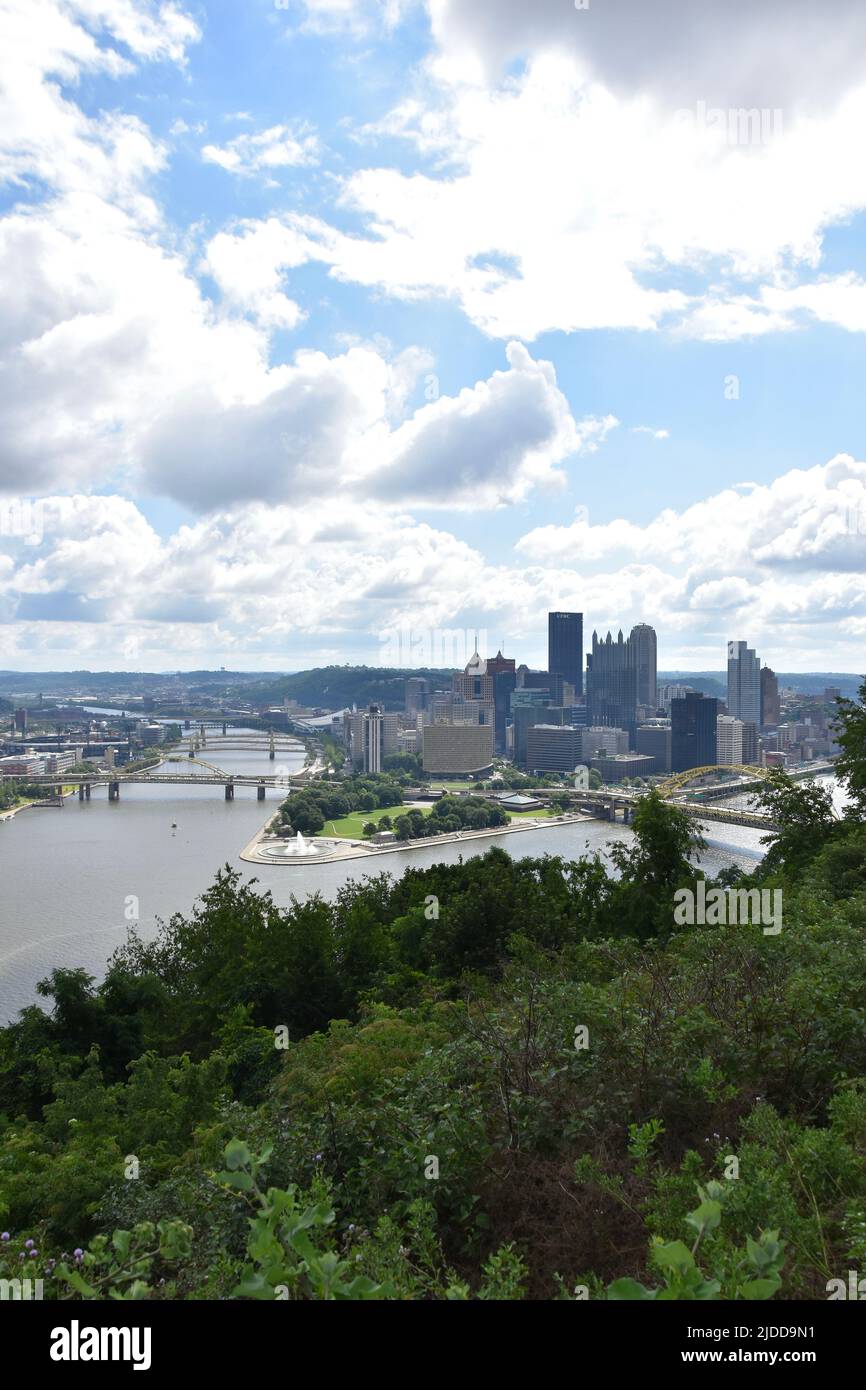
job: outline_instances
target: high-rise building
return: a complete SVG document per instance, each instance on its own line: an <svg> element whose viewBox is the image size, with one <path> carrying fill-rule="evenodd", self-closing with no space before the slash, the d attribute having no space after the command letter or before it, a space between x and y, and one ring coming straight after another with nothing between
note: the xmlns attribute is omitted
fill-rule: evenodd
<svg viewBox="0 0 866 1390"><path fill-rule="evenodd" d="M513 756L515 764L519 767L525 767L527 755L527 736L529 728L541 724L571 724L570 715L567 719L563 708L552 706L547 691L542 689L515 690L512 696L511 707L513 738Z"/></svg>
<svg viewBox="0 0 866 1390"><path fill-rule="evenodd" d="M745 760L743 754L743 744L744 722L730 715L719 715L717 719L717 761L719 765L728 766L743 764Z"/></svg>
<svg viewBox="0 0 866 1390"><path fill-rule="evenodd" d="M427 678L414 677L407 679L405 689L405 708L407 714L414 715L425 712L429 707L431 688L431 683Z"/></svg>
<svg viewBox="0 0 866 1390"><path fill-rule="evenodd" d="M583 695L583 614L576 612L548 612L548 670L560 676L574 687L575 696Z"/></svg>
<svg viewBox="0 0 866 1390"><path fill-rule="evenodd" d="M364 712L347 712L344 718L347 745L350 751L353 765L365 773L377 773L383 771L384 759L398 751L400 715L393 713L384 713L380 705L373 704Z"/></svg>
<svg viewBox="0 0 866 1390"><path fill-rule="evenodd" d="M494 658L488 658L486 662L486 667L487 673L495 678L498 675L504 673L515 673L516 669L516 663L514 659L505 658L502 654L500 649Z"/></svg>
<svg viewBox="0 0 866 1390"><path fill-rule="evenodd" d="M494 693L494 710L495 748L497 753L505 754L507 741L506 730L511 711L511 702L516 686L516 677L513 662L511 670L497 670L493 675Z"/></svg>
<svg viewBox="0 0 866 1390"><path fill-rule="evenodd" d="M718 700L693 691L682 698L674 698L671 703L671 768L674 773L686 771L692 768L717 765L717 734Z"/></svg>
<svg viewBox="0 0 866 1390"><path fill-rule="evenodd" d="M455 705L460 702L473 708L477 715L477 723L493 725L495 721L495 698L494 677L488 670L487 664L476 651L462 673L453 676L452 687Z"/></svg>
<svg viewBox="0 0 866 1390"><path fill-rule="evenodd" d="M604 641L599 640L597 632L593 632L592 651L587 657L587 700L589 724L614 726L626 729L632 741L636 735L637 685L636 650L631 639L625 640L620 629L617 641L613 641L610 631Z"/></svg>
<svg viewBox="0 0 866 1390"><path fill-rule="evenodd" d="M567 683L569 689L574 690L560 674L545 670L532 670L523 663L516 671L517 689L545 690L552 703L560 705L564 703L564 695Z"/></svg>
<svg viewBox="0 0 866 1390"><path fill-rule="evenodd" d="M746 641L730 641L728 645L728 693L727 700L728 714L738 719L747 720L759 725L761 721L761 685L760 662L754 650L748 647Z"/></svg>
<svg viewBox="0 0 866 1390"><path fill-rule="evenodd" d="M559 725L543 723L530 727L527 732L527 743L526 766L530 773L566 772L571 773L582 763L581 732L570 725Z"/></svg>
<svg viewBox="0 0 866 1390"><path fill-rule="evenodd" d="M630 640L635 650L637 689L637 704L654 712L657 708L657 638L655 630L647 624L637 624L631 631Z"/></svg>
<svg viewBox="0 0 866 1390"><path fill-rule="evenodd" d="M769 726L775 726L779 724L781 715L778 679L773 670L765 665L760 672L760 686L761 706L760 723L762 727Z"/></svg>
<svg viewBox="0 0 866 1390"><path fill-rule="evenodd" d="M580 727L582 755L583 763L589 763L598 755L616 755L627 752L629 747L629 735L625 730L610 726Z"/></svg>
<svg viewBox="0 0 866 1390"><path fill-rule="evenodd" d="M759 766L759 744L758 727L754 721L743 721L743 763L750 766Z"/></svg>
<svg viewBox="0 0 866 1390"><path fill-rule="evenodd" d="M661 774L671 771L671 721L656 720L637 726L636 746L637 752L654 757L656 765L655 771Z"/></svg>
<svg viewBox="0 0 866 1390"><path fill-rule="evenodd" d="M458 725L434 724L423 727L422 737L422 763L425 771L434 774L447 775L479 773L489 770L493 760L493 725Z"/></svg>

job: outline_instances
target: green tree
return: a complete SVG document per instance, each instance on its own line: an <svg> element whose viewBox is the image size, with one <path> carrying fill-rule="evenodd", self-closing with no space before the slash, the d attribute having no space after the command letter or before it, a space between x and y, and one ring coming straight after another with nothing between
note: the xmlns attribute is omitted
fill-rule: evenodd
<svg viewBox="0 0 866 1390"><path fill-rule="evenodd" d="M776 828L761 841L769 847L762 865L762 872L773 872L784 864L793 875L799 875L816 856L838 828L830 789L810 780L797 781L782 769L773 769L759 791L758 800L766 813L774 821Z"/></svg>
<svg viewBox="0 0 866 1390"><path fill-rule="evenodd" d="M863 679L856 702L841 697L837 703L837 739L841 750L835 764L837 773L845 784L851 803L850 813L862 820L866 814L866 678Z"/></svg>

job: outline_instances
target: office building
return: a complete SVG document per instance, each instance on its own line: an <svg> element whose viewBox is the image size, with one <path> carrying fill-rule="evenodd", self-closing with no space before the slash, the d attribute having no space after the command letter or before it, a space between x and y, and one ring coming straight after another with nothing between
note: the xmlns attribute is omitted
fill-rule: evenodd
<svg viewBox="0 0 866 1390"><path fill-rule="evenodd" d="M541 723L528 728L526 738L527 747L526 766L530 773L566 772L570 773L583 764L581 731L571 726Z"/></svg>
<svg viewBox="0 0 866 1390"><path fill-rule="evenodd" d="M495 751L499 754L505 754L507 745L506 730L511 708L511 696L516 687L516 663L514 659L504 658L500 649L494 658L487 660L487 673L492 677L494 706Z"/></svg>
<svg viewBox="0 0 866 1390"><path fill-rule="evenodd" d="M655 772L654 758L634 752L600 756L592 759L590 766L592 770L598 771L605 784L615 784L620 783L627 778L632 779L636 777L644 778Z"/></svg>
<svg viewBox="0 0 866 1390"><path fill-rule="evenodd" d="M631 740L635 739L637 719L637 675L636 650L630 639L625 640L621 629L615 643L609 631L604 641L599 640L597 632L593 632L591 653L587 655L586 687L589 724L623 728L627 731Z"/></svg>
<svg viewBox="0 0 866 1390"><path fill-rule="evenodd" d="M614 755L627 752L629 748L629 736L626 730L614 727L590 726L579 729L581 736L582 761L588 765L595 756L602 754Z"/></svg>
<svg viewBox="0 0 866 1390"><path fill-rule="evenodd" d="M539 690L545 692L553 704L562 706L565 702L564 698L566 687L572 692L571 685L565 681L563 677L557 673L545 670L533 670L523 664L516 669L516 686L518 690ZM573 701L574 697L572 693L569 702Z"/></svg>
<svg viewBox="0 0 866 1390"><path fill-rule="evenodd" d="M743 756L743 744L744 722L730 715L719 715L717 719L717 764L724 766L743 764L745 760Z"/></svg>
<svg viewBox="0 0 866 1390"><path fill-rule="evenodd" d="M11 776L37 775L42 773L44 768L43 759L37 756L28 754L20 755L16 754L0 758L0 774Z"/></svg>
<svg viewBox="0 0 866 1390"><path fill-rule="evenodd" d="M385 713L379 705L373 703L366 712L348 712L343 719L346 732L346 741L354 768L365 773L378 773L383 770L385 758L399 751L400 716L395 713Z"/></svg>
<svg viewBox="0 0 866 1390"><path fill-rule="evenodd" d="M717 734L718 700L695 691L682 698L674 698L671 703L671 771L676 773L703 766L714 766L717 762Z"/></svg>
<svg viewBox="0 0 866 1390"><path fill-rule="evenodd" d="M728 714L736 718L753 722L757 727L761 722L761 685L760 662L754 650L748 647L746 641L730 641L728 645L728 689L727 704Z"/></svg>
<svg viewBox="0 0 866 1390"><path fill-rule="evenodd" d="M658 708L657 677L657 638L655 630L650 625L640 624L633 627L629 639L635 650L637 690L637 704L645 709L654 713Z"/></svg>
<svg viewBox="0 0 866 1390"><path fill-rule="evenodd" d="M481 774L491 770L494 750L493 743L494 732L491 724L460 725L432 724L424 727L422 735L422 765L426 773L437 775L458 775Z"/></svg>
<svg viewBox="0 0 866 1390"><path fill-rule="evenodd" d="M743 763L750 766L758 766L760 761L760 743L757 725L752 721L743 721Z"/></svg>
<svg viewBox="0 0 866 1390"><path fill-rule="evenodd" d="M523 689L514 691L511 701L512 740L512 754L515 764L522 768L526 767L527 751L527 734L529 729L539 724L571 725L570 712L551 704L546 690Z"/></svg>
<svg viewBox="0 0 866 1390"><path fill-rule="evenodd" d="M575 697L583 695L583 614L578 612L549 612L548 617L548 670L573 686Z"/></svg>
<svg viewBox="0 0 866 1390"><path fill-rule="evenodd" d="M670 721L654 720L638 726L636 740L636 748L639 753L653 757L655 761L655 772L662 774L671 771L671 742L672 738Z"/></svg>
<svg viewBox="0 0 866 1390"><path fill-rule="evenodd" d="M465 723L473 722L493 726L495 722L495 696L494 675L488 671L487 663L476 651L463 671L454 676L452 682L452 693L454 698L453 719Z"/></svg>
<svg viewBox="0 0 866 1390"><path fill-rule="evenodd" d="M427 678L413 677L406 680L405 693L405 709L407 714L414 715L425 712L429 707L431 692L431 683Z"/></svg>
<svg viewBox="0 0 866 1390"><path fill-rule="evenodd" d="M779 689L777 676L771 668L766 666L761 669L760 676L760 692L761 706L760 723L761 727L778 726L781 716Z"/></svg>

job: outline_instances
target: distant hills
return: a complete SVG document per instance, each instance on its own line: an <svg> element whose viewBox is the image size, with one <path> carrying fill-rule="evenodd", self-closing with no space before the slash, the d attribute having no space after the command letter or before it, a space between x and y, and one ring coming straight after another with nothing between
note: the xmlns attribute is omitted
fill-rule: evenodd
<svg viewBox="0 0 866 1390"><path fill-rule="evenodd" d="M791 689L804 695L821 695L826 687L837 687L843 696L851 698L856 695L864 678L860 675L848 673L818 672L808 673L790 673L775 671L780 687ZM658 671L659 684L677 683L686 684L708 695L725 698L727 690L727 671Z"/></svg>
<svg viewBox="0 0 866 1390"><path fill-rule="evenodd" d="M196 670L188 672L154 673L113 671L27 672L0 670L0 695L75 695L108 698L112 695L155 695L170 700L183 689L193 698L203 696L275 704L294 698L302 707L342 708L379 702L387 709L402 709L405 683L410 676L424 677L437 684L449 681L452 671L426 668L415 670L343 665L312 669L293 673ZM806 695L820 695L827 686L835 686L848 698L856 696L863 678L858 674L826 672L790 673L777 672L780 686ZM726 671L700 671L660 670L659 684L681 683L720 699L726 698Z"/></svg>

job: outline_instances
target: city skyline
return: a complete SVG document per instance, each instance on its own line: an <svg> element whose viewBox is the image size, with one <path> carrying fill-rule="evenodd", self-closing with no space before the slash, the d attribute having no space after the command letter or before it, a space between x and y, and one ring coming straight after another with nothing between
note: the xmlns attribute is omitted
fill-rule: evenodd
<svg viewBox="0 0 866 1390"><path fill-rule="evenodd" d="M652 622L663 640L662 666L685 671L711 669L734 628L785 671L859 671L866 624L866 436L858 381L866 298L861 249L866 200L858 140L866 86L855 57L866 23L859 6L840 0L831 27L803 0L784 7L802 42L779 49L779 7L725 6L737 20L721 30L706 7L665 0L651 25L637 0L622 0L614 29L603 5L586 14L563 0L481 6L473 0L251 0L241 7L133 0L5 0L3 48L13 71L0 140L0 262L6 348L0 366L0 669L299 670L341 662L375 664L383 631L481 627L544 666L540 613L584 611L600 632Z"/></svg>

